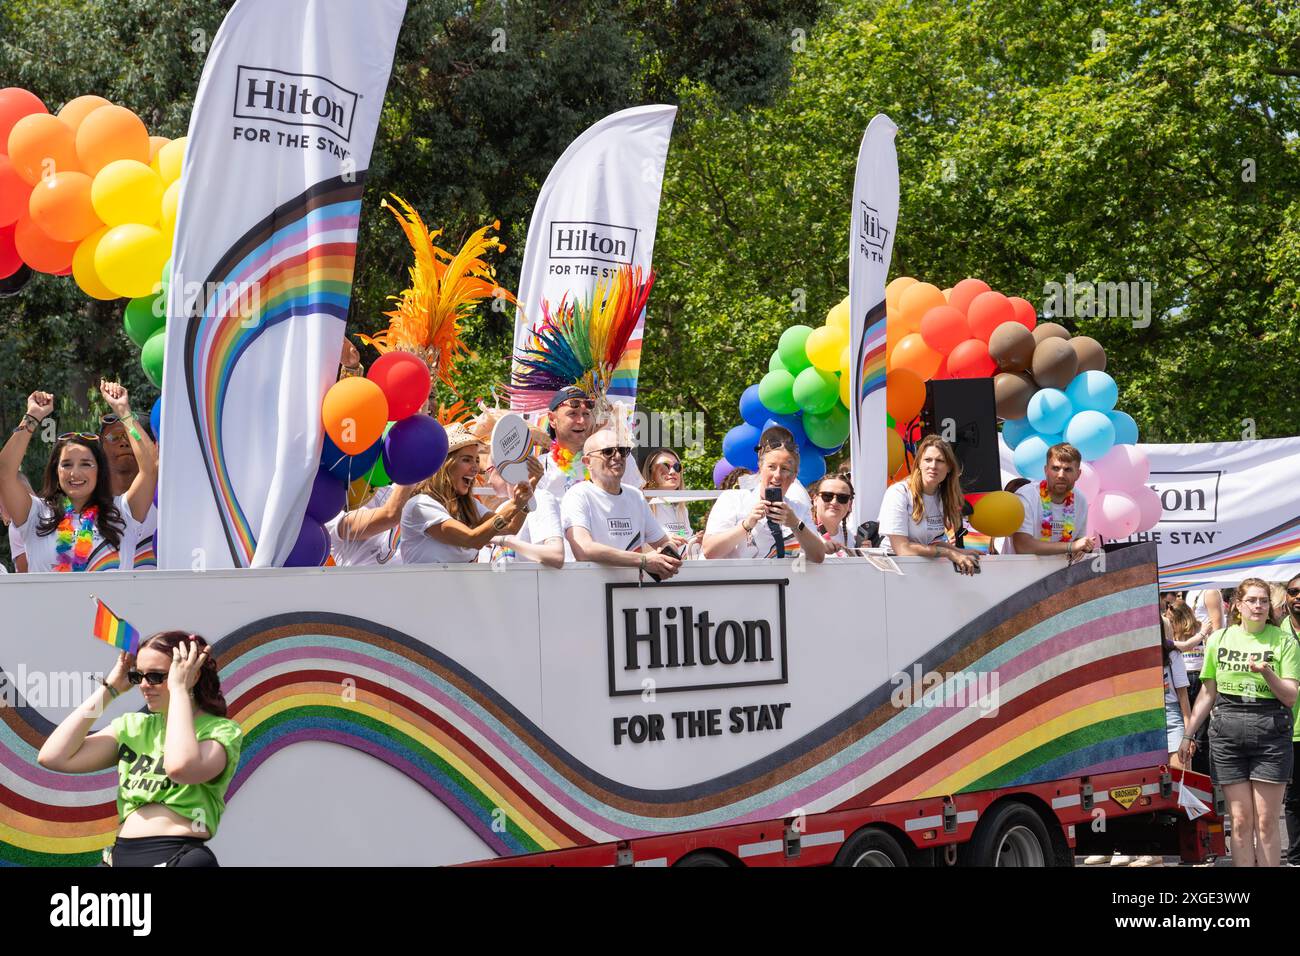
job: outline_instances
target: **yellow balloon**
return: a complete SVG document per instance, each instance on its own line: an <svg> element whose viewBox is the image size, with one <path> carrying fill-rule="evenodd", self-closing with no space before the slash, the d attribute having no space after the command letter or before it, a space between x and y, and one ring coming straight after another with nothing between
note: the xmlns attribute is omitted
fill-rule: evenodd
<svg viewBox="0 0 1300 956"><path fill-rule="evenodd" d="M167 258L168 244L158 229L150 226L132 223L112 227L101 237L93 257L95 270L103 284L118 296L136 298L151 294Z"/></svg>
<svg viewBox="0 0 1300 956"><path fill-rule="evenodd" d="M165 237L173 240L174 234L181 181L177 180L167 187L162 196L161 203L160 229Z"/></svg>
<svg viewBox="0 0 1300 956"><path fill-rule="evenodd" d="M886 296L887 312L891 315L897 312L899 305L899 300L904 290L919 281L913 277L907 276L899 276L889 282L886 288Z"/></svg>
<svg viewBox="0 0 1300 956"><path fill-rule="evenodd" d="M159 149L151 164L152 168L160 177L164 186L168 186L181 178L182 164L187 137L180 137L171 141Z"/></svg>
<svg viewBox="0 0 1300 956"><path fill-rule="evenodd" d="M144 164L134 160L118 160L108 164L96 174L91 189L91 201L97 216L107 225L114 226L130 223L153 225L158 222L163 190L163 185L157 173Z"/></svg>
<svg viewBox="0 0 1300 956"><path fill-rule="evenodd" d="M827 325L814 329L808 336L805 343L806 354L813 366L823 371L833 372L839 368L841 354L847 343L847 333L839 328Z"/></svg>
<svg viewBox="0 0 1300 956"><path fill-rule="evenodd" d="M903 465L905 456L903 438L893 429L887 427L888 474L892 475Z"/></svg>
<svg viewBox="0 0 1300 956"><path fill-rule="evenodd" d="M826 325L832 327L842 327L847 336L850 326L850 299L847 295L843 300L829 310L826 319Z"/></svg>
<svg viewBox="0 0 1300 956"><path fill-rule="evenodd" d="M112 228L106 226L92 233L81 241L74 253L72 267L74 281L83 292L92 298L106 301L120 297L106 286L95 271L94 256L100 240Z"/></svg>
<svg viewBox="0 0 1300 956"><path fill-rule="evenodd" d="M970 518L970 524L978 531L991 537L1003 537L1012 535L1020 528L1024 518L1024 508L1020 498L1015 494L1004 491L994 491L983 496L975 503L973 513Z"/></svg>

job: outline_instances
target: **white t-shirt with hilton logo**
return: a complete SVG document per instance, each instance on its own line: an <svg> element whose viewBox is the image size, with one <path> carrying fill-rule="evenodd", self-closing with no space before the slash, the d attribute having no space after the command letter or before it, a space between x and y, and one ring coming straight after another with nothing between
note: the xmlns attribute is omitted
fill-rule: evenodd
<svg viewBox="0 0 1300 956"><path fill-rule="evenodd" d="M584 481L571 487L565 492L561 507L562 526L565 531L572 527L585 527L595 542L623 550L638 550L643 545L653 543L666 537L666 532L655 517L640 490L621 484L619 494L609 494L591 481Z"/></svg>

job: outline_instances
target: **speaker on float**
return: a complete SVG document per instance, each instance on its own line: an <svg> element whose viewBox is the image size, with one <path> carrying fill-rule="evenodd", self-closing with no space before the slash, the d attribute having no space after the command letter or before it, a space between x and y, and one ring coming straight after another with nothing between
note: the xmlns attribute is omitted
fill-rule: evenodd
<svg viewBox="0 0 1300 956"><path fill-rule="evenodd" d="M937 434L951 444L962 467L961 486L964 493L981 493L1001 490L1001 477L993 378L931 380L926 383L926 399L921 415L922 435Z"/></svg>

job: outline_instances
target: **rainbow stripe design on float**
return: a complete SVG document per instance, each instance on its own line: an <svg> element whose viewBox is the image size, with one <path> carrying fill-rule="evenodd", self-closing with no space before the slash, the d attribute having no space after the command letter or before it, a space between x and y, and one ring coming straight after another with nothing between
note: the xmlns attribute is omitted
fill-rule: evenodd
<svg viewBox="0 0 1300 956"><path fill-rule="evenodd" d="M858 351L861 365L861 380L859 396L860 402L886 385L886 324L885 304L883 301L869 311Z"/></svg>
<svg viewBox="0 0 1300 956"><path fill-rule="evenodd" d="M346 183L341 176L315 185L277 209L250 230L222 257L207 281L199 315L188 324L184 357L187 394L194 414L196 432L236 567L249 566L257 543L234 488L225 462L224 407L234 370L242 355L267 329L296 316L308 315L344 323L349 305L364 176L359 172Z"/></svg>
<svg viewBox="0 0 1300 956"><path fill-rule="evenodd" d="M1259 569L1263 567L1300 563L1300 516L1246 541L1194 560L1161 567L1161 588L1169 590L1179 590L1219 586L1225 577L1238 580L1254 572L1267 579L1277 577Z"/></svg>
<svg viewBox="0 0 1300 956"><path fill-rule="evenodd" d="M954 633L909 668L920 687L928 674L956 675L928 697L898 702L896 682L878 687L823 725L744 768L689 786L655 791L618 784L579 761L473 673L420 640L356 617L319 613L285 615L250 624L215 644L231 715L245 730L244 751L227 800L238 800L241 787L273 753L302 741L325 741L364 752L402 772L453 811L483 842L485 858L783 817L796 808L820 812L1159 765L1167 760L1154 565L1131 550L1109 554L1111 570L1102 576L1076 565L1036 583ZM64 776L37 767L34 754L53 726L27 707L0 707L0 862L15 864L90 863L115 830L114 775ZM345 678L355 682L355 700L344 700L339 688ZM963 675L983 694L958 695Z"/></svg>

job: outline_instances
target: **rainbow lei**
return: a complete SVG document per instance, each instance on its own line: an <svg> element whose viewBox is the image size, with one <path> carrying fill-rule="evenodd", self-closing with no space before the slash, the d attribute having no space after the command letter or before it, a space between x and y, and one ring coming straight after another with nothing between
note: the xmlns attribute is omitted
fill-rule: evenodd
<svg viewBox="0 0 1300 956"><path fill-rule="evenodd" d="M1042 510L1042 519L1040 529L1040 539L1046 541L1052 541L1052 530L1051 513L1055 503L1051 500L1046 480L1042 480L1039 487ZM1070 490L1061 504L1063 508L1062 519L1062 542L1072 541L1075 528L1074 493Z"/></svg>
<svg viewBox="0 0 1300 956"><path fill-rule="evenodd" d="M555 464L565 475L578 480L585 480L589 477L586 467L576 455L561 445L557 441L552 443L551 457Z"/></svg>
<svg viewBox="0 0 1300 956"><path fill-rule="evenodd" d="M86 570L93 548L93 540L96 527L98 508L94 505L88 505L78 516L70 501L65 499L65 513L56 530L56 547L57 563L53 570L57 572L82 572Z"/></svg>

